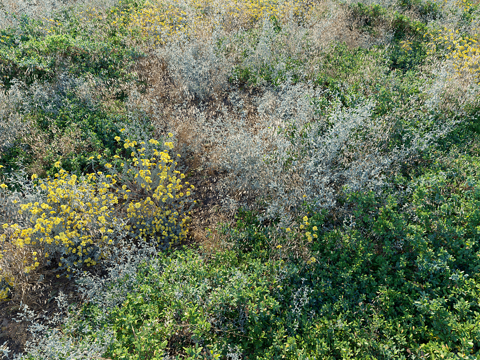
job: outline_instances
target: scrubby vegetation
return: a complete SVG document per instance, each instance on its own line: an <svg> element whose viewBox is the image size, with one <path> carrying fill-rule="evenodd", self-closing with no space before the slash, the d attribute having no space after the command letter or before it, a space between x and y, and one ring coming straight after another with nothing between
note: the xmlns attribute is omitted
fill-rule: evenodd
<svg viewBox="0 0 480 360"><path fill-rule="evenodd" d="M36 3L0 0L0 340L0 355L7 359L431 359L443 358L474 359L480 357L480 244L479 5L473 1L387 0L291 0L126 0Z"/></svg>

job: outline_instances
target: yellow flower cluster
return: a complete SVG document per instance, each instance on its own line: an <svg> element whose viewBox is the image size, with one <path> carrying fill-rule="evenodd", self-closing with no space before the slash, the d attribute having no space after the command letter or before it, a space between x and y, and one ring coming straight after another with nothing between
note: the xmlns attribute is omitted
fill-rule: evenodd
<svg viewBox="0 0 480 360"><path fill-rule="evenodd" d="M7 42L10 38L10 36L6 35L0 35L0 43L3 43Z"/></svg>
<svg viewBox="0 0 480 360"><path fill-rule="evenodd" d="M32 227L22 228L17 224L4 224L3 228L10 231L0 235L0 242L8 242L18 248L28 247L32 249L32 263L23 270L28 273L41 265L54 254L62 254L60 260L64 260L63 256L72 254L70 264L63 265L59 262L59 267L71 272L71 266L84 264L88 266L95 265L97 260L106 254L95 254L97 249L102 247L103 243L107 242L113 230L108 226L115 222L112 205L119 203L114 194L109 190L117 181L111 176L99 178L97 174L89 174L85 180L80 182L76 175L71 175L62 169L54 177L46 180L39 180L36 185L44 191L46 198L44 202L27 203L22 205L19 214L28 213ZM98 179L105 180L95 184L91 182Z"/></svg>
<svg viewBox="0 0 480 360"><path fill-rule="evenodd" d="M82 26L93 25L99 29L124 33L128 33L131 40L151 42L158 44L164 43L165 39L179 32L192 36L208 33L217 25L222 24L227 28L234 29L239 27L250 28L254 26L264 17L275 16L282 24L288 16L292 15L297 19L306 19L311 13L313 2L307 2L300 0L228 0L222 1L200 0L150 0L137 7L120 0L116 7L104 10L93 7L85 7L78 15ZM43 18L43 29L48 33L61 33L62 24L52 19Z"/></svg>
<svg viewBox="0 0 480 360"><path fill-rule="evenodd" d="M8 297L9 289L9 288L13 288L14 284L14 280L13 276L6 275L1 277L0 278L0 301L4 300ZM1 259L1 255L0 253L0 257Z"/></svg>
<svg viewBox="0 0 480 360"><path fill-rule="evenodd" d="M474 5L470 0L459 0L455 2L455 7L462 9L462 11L468 12ZM448 4L449 0L437 1L434 0L434 2L438 4L441 8L442 7L447 4Z"/></svg>
<svg viewBox="0 0 480 360"><path fill-rule="evenodd" d="M313 241L313 238L318 238L318 236L316 232L319 229L315 226L313 226L312 231L313 229L314 233L308 231L304 233L309 243ZM306 227L308 227L310 224L307 216L304 216L303 220L303 224L300 225L300 228L303 229Z"/></svg>
<svg viewBox="0 0 480 360"><path fill-rule="evenodd" d="M466 71L472 74L478 74L479 69L480 49L478 42L478 34L476 33L472 36L459 36L458 30L455 31L444 27L444 29L438 31L432 35L434 43L430 43L431 48L428 53L430 54L436 52L437 49L436 44L440 42L447 51L446 58L454 60L454 66L457 72Z"/></svg>
<svg viewBox="0 0 480 360"><path fill-rule="evenodd" d="M131 154L135 170L130 169L128 164L123 167L126 174L132 173L136 182L141 188L145 196L137 201L131 201L127 207L127 216L131 223L128 228L133 238L149 238L163 248L170 247L186 237L188 216L184 216L189 197L194 187L187 182L182 184L185 175L175 169L177 163L169 154L167 150L161 152L155 149L151 159L141 158L146 150L144 141L139 144L127 140L123 146L127 149L132 148ZM164 145L171 150L174 146L172 142L165 142ZM153 139L148 142L153 145L158 145L157 141ZM136 144L142 147L135 150Z"/></svg>
<svg viewBox="0 0 480 360"><path fill-rule="evenodd" d="M154 146L152 158L145 157L145 147L136 149L137 145L142 146L146 143L126 140L124 147L131 150L131 160L121 163L121 172L112 167L112 174L106 175L100 172L88 174L80 178L61 169L51 178L36 181L35 186L41 188L45 201L22 204L18 214L28 214L31 226L21 227L17 224L4 224L0 228L0 283L13 283L14 275L3 272L1 265L3 254L7 251L2 244L10 244L9 249L27 249L30 255L23 272L28 273L52 261L58 262L58 270L66 270L67 278L73 267L92 266L102 259L107 258L111 249L117 244L115 231L125 231L132 238L150 240L165 248L186 238L188 217L186 207L193 187L186 182L182 184L185 175L174 169L177 163L168 153L174 147L172 142L164 142L165 150L160 151ZM160 145L157 140L152 139L148 142L153 145ZM0 300L5 294L6 289L1 288ZM5 191L4 186L0 186L0 192Z"/></svg>
<svg viewBox="0 0 480 360"><path fill-rule="evenodd" d="M130 29L137 29L146 38L153 38L155 42L162 43L161 31L168 37L177 32L182 31L189 35L193 35L212 28L221 22L225 25L236 23L240 23L245 26L253 26L257 21L265 16L274 16L281 21L291 14L298 16L305 16L309 10L301 0L280 1L276 0L234 0L218 2L214 2L207 0L155 0L147 2L143 8L137 10L131 14Z"/></svg>
<svg viewBox="0 0 480 360"><path fill-rule="evenodd" d="M463 71L478 75L480 55L480 49L478 43L478 30L474 35L461 34L456 30L445 27L442 29L425 34L423 37L430 36L432 40L429 44L430 49L426 54L432 54L437 52L437 44L441 45L446 51L446 59L454 59L454 66L458 74ZM467 13L474 4L469 0L461 0L456 3L457 7Z"/></svg>
<svg viewBox="0 0 480 360"><path fill-rule="evenodd" d="M407 53L413 50L411 46L412 45L412 41L406 40L400 42L401 46L401 48L405 51L403 52L407 52Z"/></svg>
<svg viewBox="0 0 480 360"><path fill-rule="evenodd" d="M284 249L284 255L295 252L297 256L301 256L307 264L311 264L316 261L315 258L310 255L310 250L309 249L314 239L318 239L318 230L317 226L313 226L308 216L304 216L299 224L293 223L290 227L284 228L286 236L279 237L283 243L279 244L275 241L272 242L276 249L280 250L277 254L281 255L282 249Z"/></svg>

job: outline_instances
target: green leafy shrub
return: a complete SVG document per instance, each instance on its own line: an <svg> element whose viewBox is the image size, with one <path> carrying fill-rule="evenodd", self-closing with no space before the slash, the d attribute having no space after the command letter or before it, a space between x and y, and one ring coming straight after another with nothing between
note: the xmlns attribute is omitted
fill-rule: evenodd
<svg viewBox="0 0 480 360"><path fill-rule="evenodd" d="M372 33L374 33L374 28L384 21L388 12L383 6L376 4L370 5L366 5L362 3L358 2L358 3L351 4L351 8L353 17L359 20L359 25L362 30Z"/></svg>
<svg viewBox="0 0 480 360"><path fill-rule="evenodd" d="M476 173L478 169L478 160L462 156L445 170L440 168L409 183L409 191L403 196L395 195L383 200L372 193L350 195L344 203L349 214L342 223L334 224L330 216L314 213L302 222L304 236L312 238L311 249L315 261L300 267L298 272L287 273L283 281L283 297L308 290L308 300L293 334L297 336L294 349L299 354L323 358L407 358L412 355L449 356L459 355L474 359L480 349L478 322L478 305L475 299L478 295L478 227L479 223ZM259 226L258 217L245 214L238 232L229 232L241 245L241 253L249 252L251 256L266 259L272 254L265 251L265 235L269 231ZM285 326L287 333L293 328ZM265 350L264 354L275 355Z"/></svg>
<svg viewBox="0 0 480 360"><path fill-rule="evenodd" d="M53 175L56 171L54 165L59 160L64 169L79 176L83 173L102 169L101 161L96 160L99 155L106 162L111 161L115 155L125 156L125 149L115 140L115 136L122 136L121 131L133 118L142 118L142 114L134 114L126 109L129 105L117 100L114 106L107 106L95 92L95 86L102 83L94 80L87 81L64 74L58 76L56 84L41 84L36 82L29 87L19 81L3 98L10 102L2 118L2 128L9 129L2 134L3 145L0 149L0 164L4 165L6 173L11 173L23 165L31 174L35 173L42 177L46 175ZM95 161L86 160L91 156L95 156Z"/></svg>
<svg viewBox="0 0 480 360"><path fill-rule="evenodd" d="M344 106L349 107L354 106L349 99L368 94L368 88L375 86L369 80L370 74L367 72L376 71L378 76L388 70L381 64L385 55L382 51L374 50L369 50L360 48L350 49L346 43L338 43L333 46L323 57L314 81L316 85L327 89L338 98ZM370 68L364 67L368 61Z"/></svg>
<svg viewBox="0 0 480 360"><path fill-rule="evenodd" d="M14 78L29 84L33 83L37 79L41 81L53 81L59 72L66 72L77 77L89 74L107 80L127 80L132 79L127 70L129 66L136 59L141 56L140 52L126 46L126 44L113 36L104 38L100 40L92 37L86 30L81 27L80 20L72 11L66 11L54 19L44 20L35 20L25 15L21 17L18 28L1 30L0 37L7 41L0 42L0 80L8 90Z"/></svg>
<svg viewBox="0 0 480 360"><path fill-rule="evenodd" d="M478 166L476 159L464 157L454 161L453 168L424 175L410 184L410 193L404 198L391 198L382 205L373 195L354 196L349 201L353 207L353 215L344 226L331 231L321 231L318 235L319 241L314 243L312 251L317 259L317 271L303 273L304 277L330 279L329 290L323 287L317 298L330 298L342 295L342 302L325 303L325 316L330 319L340 316L347 323L344 340L352 341L348 347L351 354L371 354L374 358L407 357L409 353L418 354L429 353L433 356L477 353L479 349L478 329L470 324L477 323L478 309L475 302L477 283L478 251L477 247L478 207L476 173ZM353 314L363 313L367 323L360 325L356 316L348 317L349 312ZM311 227L323 225L323 219L317 224L314 216L309 219ZM327 332L315 332L318 338L326 338ZM366 341L369 336L375 336L375 342ZM357 331L354 341L350 331Z"/></svg>

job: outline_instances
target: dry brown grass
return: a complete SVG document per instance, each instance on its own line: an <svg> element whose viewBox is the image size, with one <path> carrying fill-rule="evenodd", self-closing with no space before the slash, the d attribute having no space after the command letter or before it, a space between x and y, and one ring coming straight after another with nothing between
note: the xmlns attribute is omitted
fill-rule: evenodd
<svg viewBox="0 0 480 360"><path fill-rule="evenodd" d="M352 23L352 12L345 6L328 0L320 3L314 8L311 17L312 43L314 47L315 51L314 55L319 56L335 42L345 42L351 48L357 47L362 45L364 36L358 29L358 24Z"/></svg>
<svg viewBox="0 0 480 360"><path fill-rule="evenodd" d="M149 84L149 90L141 97L141 103L150 105L146 109L159 135L172 131L176 132L177 148L182 154L183 163L189 170L188 181L195 186L196 190L194 195L198 205L192 210L192 221L189 232L189 239L203 246L205 251L214 252L226 246L219 235L217 226L219 222L228 223L233 219L233 215L221 211L221 199L215 187L217 182L222 175L217 172L214 167L204 167L204 160L208 152L210 160L215 160L215 153L209 147L196 125L196 117L200 112L211 119L219 115L219 109L223 106L229 109L231 114L235 116L232 105L228 101L228 92L218 88L200 110L198 102L193 99L186 99L181 88L181 84L176 84L168 70L167 63L161 58L154 54L138 62L135 69L141 79ZM255 122L259 120L256 114L256 109L253 103L259 92L252 89L241 94L248 114L247 121L254 127Z"/></svg>

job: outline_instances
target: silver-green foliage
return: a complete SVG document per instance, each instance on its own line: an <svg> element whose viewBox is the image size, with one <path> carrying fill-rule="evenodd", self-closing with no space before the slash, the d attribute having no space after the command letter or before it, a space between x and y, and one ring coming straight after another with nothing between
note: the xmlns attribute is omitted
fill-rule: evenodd
<svg viewBox="0 0 480 360"><path fill-rule="evenodd" d="M242 91L225 84L225 76L220 70L232 64L217 51L218 35L205 44L190 39L181 43L175 42L159 50L159 55L164 54L174 82L188 94L205 101L211 94L220 94L230 107L220 104L214 117L204 104L193 105L194 120L191 128L195 130L195 141L191 149L202 155L204 164L218 170L222 175L219 187L227 208L234 209L241 205L263 208L265 217L271 218L279 216L288 221L298 214L303 202L315 203L317 209L334 207L340 190L379 189L386 184L385 180L401 162L429 146L439 137L452 129L456 120L452 119L435 124L435 110L425 104L405 115L392 113L381 116L374 115L375 101L356 95L350 95L349 106L341 105L338 94L325 92L309 83L293 84L293 74L282 65L287 58L301 58L304 49L313 49L305 39L316 35L303 28L288 23L281 32L277 32L270 21L265 20L255 39L251 40L251 34L241 30L234 36L222 38L224 48L228 46L246 54L243 65L259 80L265 68L270 69L280 82L279 86L273 87L262 81L257 81L259 93L254 102L255 122L248 121L249 111L244 103ZM299 44L295 50L280 45L282 37L288 33L291 41ZM322 99L330 99L328 108L321 116L317 102ZM403 143L399 145L391 142L393 136L401 137ZM188 109L191 105L188 95L181 107ZM410 124L402 124L401 116L407 118ZM228 91L213 91L214 87ZM395 134L400 126L402 134ZM426 115L426 107L430 113Z"/></svg>
<svg viewBox="0 0 480 360"><path fill-rule="evenodd" d="M186 98L196 98L202 101L206 100L215 92L224 90L227 83L227 75L231 65L227 59L216 51L215 43L220 34L215 31L212 38L203 42L197 40L193 40L184 34L180 34L170 39L166 45L157 51L157 55L162 58L167 62L171 76Z"/></svg>
<svg viewBox="0 0 480 360"><path fill-rule="evenodd" d="M7 91L2 87L0 85L0 154L13 146L16 140L28 133L30 128L29 124L23 121L21 116L18 111L18 107L22 104L25 97L21 87L21 83L17 82Z"/></svg>
<svg viewBox="0 0 480 360"><path fill-rule="evenodd" d="M293 85L287 83L278 89L272 89L256 100L260 120L253 129L242 116L235 117L224 108L222 117L208 119L200 113L197 117L198 129L203 132L204 140L220 149L217 158L209 163L225 173L219 187L230 206L246 205L235 200L265 200L265 217L282 217L285 221L298 214L301 204L305 201L316 204L317 209L335 207L337 193L344 187L352 191L363 189L380 189L385 183L386 175L405 158L422 149L451 128L451 124L441 124L422 136L416 135L413 129L404 136L409 145L387 149L388 140L393 126L384 119L371 116L375 106L371 100L353 99L355 106L350 108L333 104L327 116L319 117L313 100L322 95L319 91L303 84ZM242 113L242 103L237 101L237 112ZM232 93L230 100L235 103L235 97Z"/></svg>

